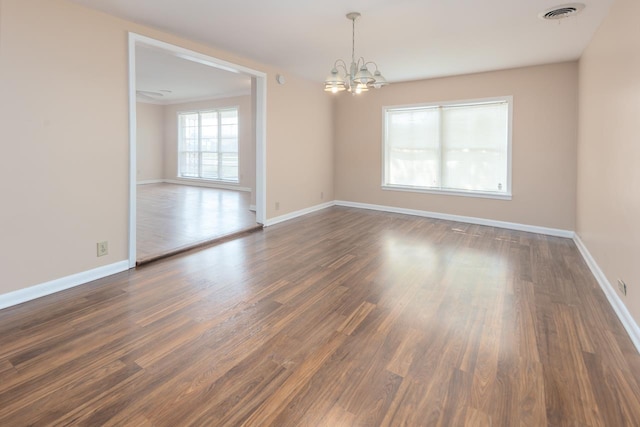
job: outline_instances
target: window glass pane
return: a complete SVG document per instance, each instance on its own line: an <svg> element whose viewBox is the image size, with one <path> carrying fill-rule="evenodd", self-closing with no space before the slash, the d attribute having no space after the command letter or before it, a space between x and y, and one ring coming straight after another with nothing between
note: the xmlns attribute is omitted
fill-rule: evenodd
<svg viewBox="0 0 640 427"><path fill-rule="evenodd" d="M198 130L198 119L197 114L179 114L179 132L180 138L179 145L181 150L186 151L190 151L197 150Z"/></svg>
<svg viewBox="0 0 640 427"><path fill-rule="evenodd" d="M180 123L181 127L196 127L197 129L198 123L198 114L196 113L185 113L179 115L180 119Z"/></svg>
<svg viewBox="0 0 640 427"><path fill-rule="evenodd" d="M443 132L443 188L455 189L500 192L507 192L507 126L508 112L506 103L444 108L442 120Z"/></svg>
<svg viewBox="0 0 640 427"><path fill-rule="evenodd" d="M205 138L203 137L201 141L201 150L210 152L217 151L217 140L213 138Z"/></svg>
<svg viewBox="0 0 640 427"><path fill-rule="evenodd" d="M208 125L202 127L202 137L205 138L217 138L218 134L218 126L216 125Z"/></svg>
<svg viewBox="0 0 640 427"><path fill-rule="evenodd" d="M388 113L388 120L389 126L387 140L390 145L397 148L408 149L428 149L432 150L438 148L439 118L438 107L418 110L402 110L392 111Z"/></svg>
<svg viewBox="0 0 640 427"><path fill-rule="evenodd" d="M180 168L181 176L188 177L198 177L198 154L190 152L182 152L180 158Z"/></svg>
<svg viewBox="0 0 640 427"><path fill-rule="evenodd" d="M217 126L218 120L218 113L216 112L202 112L201 114L200 112L202 124L203 127L212 126Z"/></svg>
<svg viewBox="0 0 640 427"><path fill-rule="evenodd" d="M223 153L222 156L222 163L221 174L220 178L226 180L238 180L238 158L237 153Z"/></svg>
<svg viewBox="0 0 640 427"><path fill-rule="evenodd" d="M226 110L220 111L221 119L221 123L223 126L226 125L238 125L238 116L237 111L238 110L235 109L231 110Z"/></svg>
<svg viewBox="0 0 640 427"><path fill-rule="evenodd" d="M221 128L221 137L224 138L237 138L238 136L238 129L237 125L222 125Z"/></svg>
<svg viewBox="0 0 640 427"><path fill-rule="evenodd" d="M387 157L388 163L387 184L398 185L430 187L439 186L439 145L438 141L439 129L439 116L437 107L417 110L399 110L387 112Z"/></svg>
<svg viewBox="0 0 640 427"><path fill-rule="evenodd" d="M210 139L217 138L218 134L218 112L202 112L201 115L201 137Z"/></svg>
<svg viewBox="0 0 640 427"><path fill-rule="evenodd" d="M218 175L218 153L202 153L202 178L215 179L219 178Z"/></svg>
<svg viewBox="0 0 640 427"><path fill-rule="evenodd" d="M183 132L184 138L197 140L198 138L198 128L196 127L184 127Z"/></svg>
<svg viewBox="0 0 640 427"><path fill-rule="evenodd" d="M183 146L183 150L186 151L198 151L198 142L197 138L193 139L194 138L186 138L184 141Z"/></svg>
<svg viewBox="0 0 640 427"><path fill-rule="evenodd" d="M220 151L224 153L237 153L238 149L238 146L237 139L223 139L221 142L221 146Z"/></svg>

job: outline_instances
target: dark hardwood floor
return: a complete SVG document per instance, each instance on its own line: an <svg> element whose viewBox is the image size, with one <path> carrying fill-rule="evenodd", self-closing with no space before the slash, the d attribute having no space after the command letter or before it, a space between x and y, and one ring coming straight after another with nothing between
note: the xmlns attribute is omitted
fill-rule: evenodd
<svg viewBox="0 0 640 427"><path fill-rule="evenodd" d="M640 358L571 240L439 220L334 207L213 247L173 257L57 294L0 311L0 425L267 426L640 426Z"/></svg>
<svg viewBox="0 0 640 427"><path fill-rule="evenodd" d="M250 211L250 193L223 189L161 183L137 185L137 223L136 256L138 263L143 263L236 233L252 229L257 226L255 212Z"/></svg>

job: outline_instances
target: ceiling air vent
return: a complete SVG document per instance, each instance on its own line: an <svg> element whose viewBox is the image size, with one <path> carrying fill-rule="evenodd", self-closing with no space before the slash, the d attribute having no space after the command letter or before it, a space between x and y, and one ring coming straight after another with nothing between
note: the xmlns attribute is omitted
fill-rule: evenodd
<svg viewBox="0 0 640 427"><path fill-rule="evenodd" d="M539 14L539 18L547 20L556 20L568 18L577 15L583 8L584 10L585 5L581 3L573 3L554 7Z"/></svg>

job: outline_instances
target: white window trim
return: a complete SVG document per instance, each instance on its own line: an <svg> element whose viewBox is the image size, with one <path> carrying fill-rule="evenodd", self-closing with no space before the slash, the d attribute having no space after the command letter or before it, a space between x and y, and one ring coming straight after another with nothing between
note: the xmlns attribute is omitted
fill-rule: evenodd
<svg viewBox="0 0 640 427"><path fill-rule="evenodd" d="M178 142L177 146L176 167L177 174L176 175L176 179L217 183L240 186L240 165L241 161L240 154L240 126L239 122L240 112L240 105L233 105L216 108L207 108L192 110L176 111L177 137ZM197 114L223 111L228 110L235 110L236 110L238 117L238 179L236 180L215 179L196 177L189 177L181 176L180 164L181 144L181 137L180 116L184 114Z"/></svg>
<svg viewBox="0 0 640 427"><path fill-rule="evenodd" d="M486 98L461 100L441 102L383 106L382 111L382 154L381 159L382 163L381 186L382 190L410 192L432 194L494 199L505 200L512 200L512 145L513 123L513 96L501 96ZM386 142L387 111L397 109L415 109L439 107L444 107L453 105L458 106L488 103L493 103L495 102L507 102L508 108L507 153L507 187L506 191L501 193L484 191L477 191L446 189L388 184L385 183L387 174L386 159L388 154L388 150Z"/></svg>

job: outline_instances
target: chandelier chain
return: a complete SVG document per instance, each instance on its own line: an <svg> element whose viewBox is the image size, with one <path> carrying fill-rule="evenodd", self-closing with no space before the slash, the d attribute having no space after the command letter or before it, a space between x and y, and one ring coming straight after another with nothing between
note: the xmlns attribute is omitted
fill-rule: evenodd
<svg viewBox="0 0 640 427"><path fill-rule="evenodd" d="M355 63L355 22L356 18L353 18L352 21L352 63Z"/></svg>

